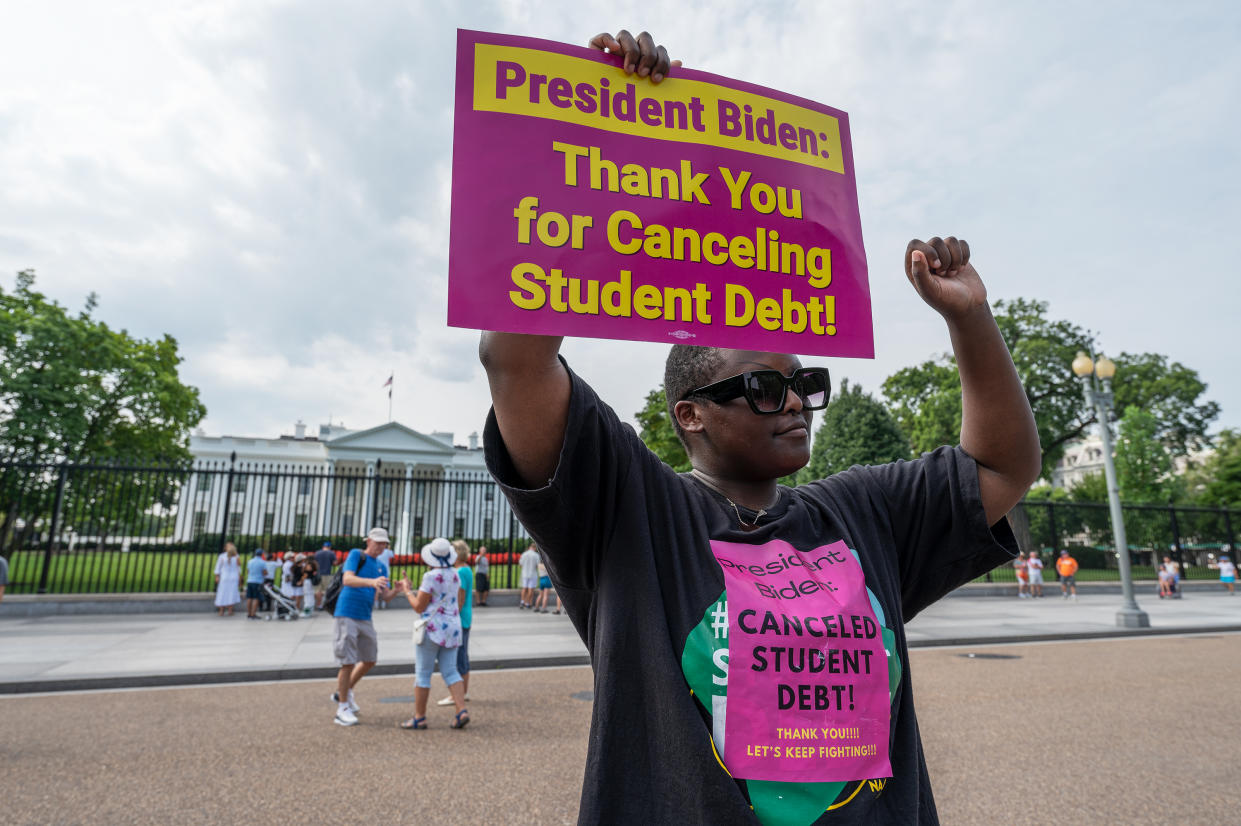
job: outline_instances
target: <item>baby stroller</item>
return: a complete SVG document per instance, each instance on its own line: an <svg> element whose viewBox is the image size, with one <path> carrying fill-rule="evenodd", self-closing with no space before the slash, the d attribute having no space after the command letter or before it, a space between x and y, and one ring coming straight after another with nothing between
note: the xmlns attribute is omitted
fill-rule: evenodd
<svg viewBox="0 0 1241 826"><path fill-rule="evenodd" d="M263 591L270 602L271 609L265 619L269 621L273 619L290 620L297 620L299 615L294 601L280 592L272 584L264 583Z"/></svg>

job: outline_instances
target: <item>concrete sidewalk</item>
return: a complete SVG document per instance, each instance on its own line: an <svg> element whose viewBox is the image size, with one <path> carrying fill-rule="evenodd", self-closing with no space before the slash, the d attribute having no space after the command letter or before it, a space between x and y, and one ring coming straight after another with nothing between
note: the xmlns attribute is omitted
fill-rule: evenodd
<svg viewBox="0 0 1241 826"><path fill-rule="evenodd" d="M336 671L331 655L332 617L325 615L289 622L250 622L241 614L220 619L213 613L0 616L0 693L6 693L331 677ZM1143 593L1138 605L1150 615L1151 629L1118 629L1115 620L1120 594L1088 592L1072 603L1056 593L1039 600L989 596L951 597L940 601L906 625L910 647L1234 630L1241 630L1241 599L1219 591L1195 590L1179 600L1161 600ZM475 611L470 656L475 670L588 663L585 647L565 615L534 614L499 604ZM395 608L374 613L380 644L380 661L375 674L413 674L412 612Z"/></svg>

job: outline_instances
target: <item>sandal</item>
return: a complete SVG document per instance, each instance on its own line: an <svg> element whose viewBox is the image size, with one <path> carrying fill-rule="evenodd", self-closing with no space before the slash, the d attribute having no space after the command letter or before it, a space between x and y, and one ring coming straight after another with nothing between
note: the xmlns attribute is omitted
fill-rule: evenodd
<svg viewBox="0 0 1241 826"><path fill-rule="evenodd" d="M456 729L463 729L470 721L469 713L467 709L464 709L455 715L454 721L451 725L451 728Z"/></svg>
<svg viewBox="0 0 1241 826"><path fill-rule="evenodd" d="M406 721L399 723L399 727L404 730L421 730L427 728L426 717L413 717Z"/></svg>

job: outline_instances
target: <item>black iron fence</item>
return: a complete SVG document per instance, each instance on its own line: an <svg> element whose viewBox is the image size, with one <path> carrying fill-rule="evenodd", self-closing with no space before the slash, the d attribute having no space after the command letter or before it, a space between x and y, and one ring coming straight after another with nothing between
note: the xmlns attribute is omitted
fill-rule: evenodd
<svg viewBox="0 0 1241 826"><path fill-rule="evenodd" d="M1220 554L1227 554L1235 560L1236 528L1241 528L1241 510L1180 505L1126 504L1122 509L1129 554L1134 578L1156 579L1155 569L1166 557L1180 564L1182 578L1201 579L1218 577L1217 565ZM1118 579L1119 551L1114 540L1109 507L1106 503L1087 503L1028 499L1013 510L1010 519L1023 551L1043 551L1047 580L1055 579L1054 560L1061 550L1069 550L1080 566L1078 580ZM1002 566L987 576L990 581L1015 581L1015 571L1009 566Z"/></svg>
<svg viewBox="0 0 1241 826"><path fill-rule="evenodd" d="M386 527L392 538L394 576L417 580L423 570L416 553L434 536L464 539L473 549L488 546L494 588L516 585L516 559L530 540L490 476L483 470L450 470L377 462L352 469L237 462L233 460L184 467L132 467L109 465L0 462L0 554L10 559L9 593L113 593L211 591L215 563L226 542L236 543L244 560L255 547L274 553L317 550L325 540L341 551L363 546L365 532L372 526ZM1184 578L1215 578L1219 555L1234 551L1241 510L1167 505L1124 505L1123 510L1135 578L1154 578L1154 566L1166 556L1180 563ZM1117 578L1118 559L1107 504L1026 500L1010 516L1023 550L1044 550L1049 577L1054 571L1054 555L1068 548L1080 564L1079 580ZM1015 581L1012 567L999 567L987 577L992 581Z"/></svg>
<svg viewBox="0 0 1241 826"><path fill-rule="evenodd" d="M215 564L227 541L235 543L244 561L256 547L272 553L319 550L325 540L341 551L364 546L364 535L372 526L386 527L392 538L394 577L409 576L416 582L423 569L417 557L421 546L436 536L465 539L473 551L485 544L491 558L493 587L506 587L514 575L516 558L530 541L491 477L483 470L449 470L376 462L354 469L338 470L319 467L238 462L233 460L182 467L133 467L112 465L0 462L0 554L10 559L9 593L111 593L212 591Z"/></svg>

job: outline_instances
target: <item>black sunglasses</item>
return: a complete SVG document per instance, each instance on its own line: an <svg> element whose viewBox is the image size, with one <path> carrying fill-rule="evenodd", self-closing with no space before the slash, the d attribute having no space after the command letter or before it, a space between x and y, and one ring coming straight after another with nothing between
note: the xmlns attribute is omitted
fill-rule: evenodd
<svg viewBox="0 0 1241 826"><path fill-rule="evenodd" d="M753 412L760 415L780 413L783 409L787 391L790 387L801 398L804 410L818 410L826 407L830 396L830 378L827 368L811 367L796 369L791 376L786 377L777 370L748 371L688 392L681 397L681 401L697 396L721 403L744 396Z"/></svg>

